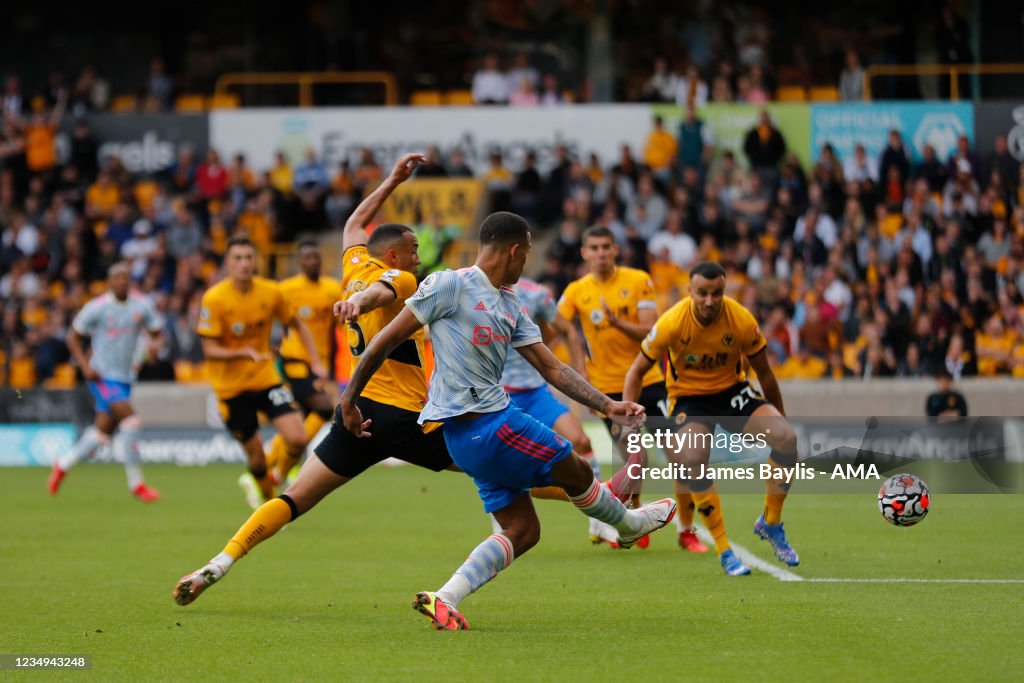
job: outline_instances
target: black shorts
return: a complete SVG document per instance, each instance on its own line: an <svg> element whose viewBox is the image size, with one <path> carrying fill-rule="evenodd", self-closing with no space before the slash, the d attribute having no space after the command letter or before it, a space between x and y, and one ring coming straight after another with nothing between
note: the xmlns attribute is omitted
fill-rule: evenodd
<svg viewBox="0 0 1024 683"><path fill-rule="evenodd" d="M236 440L243 443L257 433L259 425L258 413L262 412L270 421L285 414L299 411L291 390L282 384L277 384L266 389L244 392L220 402L221 415L228 429Z"/></svg>
<svg viewBox="0 0 1024 683"><path fill-rule="evenodd" d="M742 430L748 418L759 408L769 403L745 381L736 384L725 390L711 394L683 396L673 399L671 403L671 416L675 417L677 424L681 425L691 422L701 423L713 430L716 424L723 423L722 427L730 431ZM723 422L722 417L730 419Z"/></svg>
<svg viewBox="0 0 1024 683"><path fill-rule="evenodd" d="M356 437L344 425L340 407L336 408L329 432L315 449L316 455L327 467L340 476L353 478L368 468L390 457L394 457L415 465L435 471L442 471L453 464L441 428L436 428L426 433L417 422L418 413L383 404L361 396L356 401L364 420L373 419L369 430L373 436L365 438Z"/></svg>
<svg viewBox="0 0 1024 683"><path fill-rule="evenodd" d="M306 409L311 410L307 404L308 399L316 394L325 393L315 385L317 378L313 373L309 364L303 360L281 357L281 369L284 379L290 387L296 401Z"/></svg>
<svg viewBox="0 0 1024 683"><path fill-rule="evenodd" d="M640 395L636 402L644 406L648 418L666 417L668 410L667 390L664 383L660 381L642 388ZM609 418L601 417L612 438L618 438L619 426ZM612 399L616 401L622 401L622 393L607 394Z"/></svg>

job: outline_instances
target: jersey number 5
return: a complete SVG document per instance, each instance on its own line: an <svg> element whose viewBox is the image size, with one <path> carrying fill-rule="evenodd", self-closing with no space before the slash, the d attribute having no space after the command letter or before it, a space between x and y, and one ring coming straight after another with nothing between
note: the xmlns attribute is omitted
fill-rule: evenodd
<svg viewBox="0 0 1024 683"><path fill-rule="evenodd" d="M353 357L358 357L363 353L366 347L366 342L364 334L360 327L356 321L352 321L348 323L349 325L350 333L349 337L350 343L350 352ZM352 338L351 333L355 333L356 344L352 346L351 342Z"/></svg>

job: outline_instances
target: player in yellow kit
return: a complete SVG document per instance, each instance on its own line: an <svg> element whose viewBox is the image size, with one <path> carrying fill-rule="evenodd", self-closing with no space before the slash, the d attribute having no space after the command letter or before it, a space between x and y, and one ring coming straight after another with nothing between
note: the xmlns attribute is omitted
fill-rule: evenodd
<svg viewBox="0 0 1024 683"><path fill-rule="evenodd" d="M575 318L579 319L587 350L574 332L568 337L568 344L574 369L614 400L621 399L626 376L644 338L657 318L657 307L653 283L648 272L616 265L619 249L611 230L603 226L593 226L583 232L581 253L590 271L587 275L569 284L558 303L558 310L562 317L571 323ZM659 366L653 364L643 376L641 393L633 399L644 406L649 417L667 415L667 399L663 374ZM695 553L707 551L692 529L693 505L689 496L681 487L677 492L677 526L680 546ZM604 422L615 441L618 436L619 427L605 417ZM613 480L613 491L619 492L618 484Z"/></svg>
<svg viewBox="0 0 1024 683"><path fill-rule="evenodd" d="M312 359L312 372L321 379L326 373L316 354L316 346L310 331L298 317L274 281L254 276L256 252L253 244L246 236L229 239L225 260L228 277L210 288L203 295L197 331L201 338L211 384L220 403L221 414L230 432L241 443L247 454L248 469L265 500L274 495L274 484L267 470L264 452L258 433L258 413L263 412L284 440L288 454L294 458L300 457L307 443L300 415L290 390L284 385L274 365L270 347L271 328L275 319L295 329ZM247 491L250 504L259 503L244 474L240 482Z"/></svg>
<svg viewBox="0 0 1024 683"><path fill-rule="evenodd" d="M316 345L317 357L323 367L328 368L335 323L332 309L335 302L341 298L342 286L338 280L321 275L322 259L319 245L311 240L299 243L299 274L285 280L279 284L281 292L294 308L297 316L309 329ZM290 328L279 349L282 373L296 400L306 414L304 426L308 442L333 415L334 399L327 393L324 381L312 372L312 358L297 334ZM299 461L288 456L283 437L275 435L268 457L268 467L277 474L277 481L284 483L288 473Z"/></svg>
<svg viewBox="0 0 1024 683"><path fill-rule="evenodd" d="M719 423L729 432L762 435L772 451L769 461L775 478L768 479L763 515L755 522L754 534L770 542L778 559L791 566L799 565L799 558L786 539L780 515L789 486L782 473L791 474L798 462L796 436L784 415L781 391L767 359L766 342L753 315L734 299L725 296L725 271L718 263L702 262L691 270L688 296L665 312L651 329L629 371L624 392L625 401L641 394L642 378L668 354L667 391L670 401L670 412L688 440L678 456L683 464L699 470L708 463L710 447L705 437L693 438L697 435L712 435ZM723 568L728 575L743 575L751 572L732 552L726 536L720 498L711 479L692 477L689 481L693 499L715 541ZM744 371L744 359L749 360L768 401L751 387Z"/></svg>

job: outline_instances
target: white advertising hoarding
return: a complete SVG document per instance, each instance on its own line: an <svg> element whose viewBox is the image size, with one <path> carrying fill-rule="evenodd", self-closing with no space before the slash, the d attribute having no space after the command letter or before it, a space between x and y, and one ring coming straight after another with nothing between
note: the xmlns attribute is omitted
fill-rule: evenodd
<svg viewBox="0 0 1024 683"><path fill-rule="evenodd" d="M651 108L646 105L588 105L524 109L501 107L264 109L214 111L210 115L210 143L225 159L244 151L252 168L266 169L272 166L275 152L282 149L294 165L311 146L330 170L346 157L356 166L359 148L368 147L374 152L377 162L386 167L401 154L437 145L446 157L455 148L463 149L468 163L478 174L486 168L489 151L500 147L508 167L517 169L527 149L537 153L540 172L549 170L555 145L562 144L584 161L590 152L597 153L604 168L617 162L622 144L630 144L636 159L642 158L644 142L651 129Z"/></svg>

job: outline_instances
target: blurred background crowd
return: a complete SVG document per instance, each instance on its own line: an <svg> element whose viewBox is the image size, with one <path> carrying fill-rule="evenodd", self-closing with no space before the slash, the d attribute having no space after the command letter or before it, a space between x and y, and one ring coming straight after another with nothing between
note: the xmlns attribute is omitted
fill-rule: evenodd
<svg viewBox="0 0 1024 683"><path fill-rule="evenodd" d="M708 101L768 103L787 85L827 84L843 99L860 99L860 59L906 63L922 50L935 50L947 60L972 61L965 21L953 2L931 8L928 37L909 33L901 19L914 3L878 5L870 31L847 7L801 17L799 1L778 12L754 3L682 3L680 9L640 2L471 2L465 18L427 36L415 27L425 5L406 3L395 30L375 33L370 9L345 5L347 17L366 20L364 32L340 28L338 11L310 2L301 31L313 37L297 68L389 68L402 77L403 87L468 87L475 102L528 106L592 98L580 51L554 49L552 36L568 27L583 34L597 4L614 16L615 99L675 102L687 111L678 128L653 119L644 149L622 148L618 158L578 157L557 147L553 168L540 172L531 153L513 168L497 148L484 166L471 169L459 149L446 156L431 148L421 177L476 177L485 184L489 208L514 210L530 219L540 238L530 272L556 295L583 272L580 235L588 225L605 224L616 233L623 263L652 273L662 310L685 295L688 267L703 259L721 261L728 270L728 292L758 315L779 375L789 379L921 377L946 369L954 376L1024 376L1024 170L998 138L992 155L979 159L965 136L947 159L926 148L923 161L912 164L901 131L893 130L882 153L871 157L860 147L847 159L825 145L812 168L802 167L766 111L746 135L740 155L714 152L714 133L695 110ZM158 357L140 358L142 379L182 379L182 368L203 360L194 329L201 293L216 277L228 237L244 231L267 253L308 233L324 235L340 227L357 203L381 181L393 162L363 149L358 163L327 168L311 149L299 164L281 155L270 168L251 168L243 156L225 159L213 148L201 157L185 148L165 173L132 174L115 154L101 159L89 126L77 117L66 161L60 164L53 145L60 120L109 107L113 93L133 89L140 107L153 111L173 109L176 95L229 65L195 60L201 46L146 60L143 74L86 67L72 80L54 71L8 73L4 82L0 139L0 383L16 387L73 385L77 379L63 339L74 314L87 299L104 290L106 269L116 260L128 259L137 285L166 316L165 344ZM418 217L424 274L438 267L465 227L444 225L439 215ZM245 68L273 58L285 29L258 55L244 55ZM225 44L228 27L214 21L209 33ZM31 35L30 10L19 15Z"/></svg>

